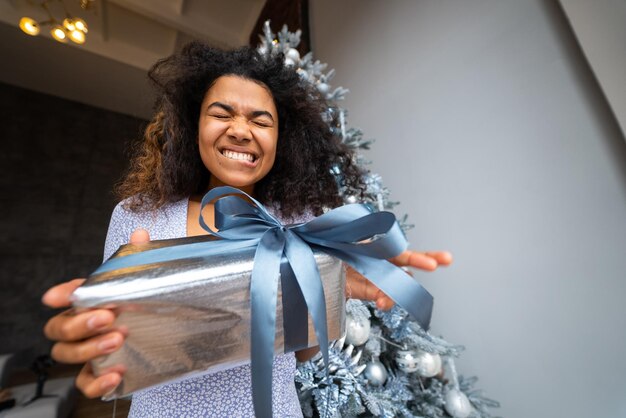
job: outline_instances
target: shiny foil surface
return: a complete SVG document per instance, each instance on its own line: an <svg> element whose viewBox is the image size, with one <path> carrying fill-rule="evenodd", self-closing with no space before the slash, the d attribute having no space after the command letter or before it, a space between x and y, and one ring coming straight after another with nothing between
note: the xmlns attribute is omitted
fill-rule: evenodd
<svg viewBox="0 0 626 418"><path fill-rule="evenodd" d="M224 255L171 261L121 269L90 276L84 285L74 292L74 306L83 308L102 307L114 308L119 312L115 326L129 330L125 342L120 350L91 362L96 376L111 366L122 364L126 369L122 382L106 399L112 399L128 395L136 391L169 381L178 380L195 375L215 372L248 363L250 358L250 280L255 248L247 248ZM320 252L314 252L324 289L326 303L329 340L340 338L344 332L345 314L345 272L340 260ZM193 237L170 240L153 241L148 244L121 246L114 257L154 248L208 240L210 237ZM275 355L285 352L284 344L282 291L279 283L277 305ZM313 324L308 317L308 344L306 335L300 349L317 345ZM283 269L287 264L283 258Z"/></svg>

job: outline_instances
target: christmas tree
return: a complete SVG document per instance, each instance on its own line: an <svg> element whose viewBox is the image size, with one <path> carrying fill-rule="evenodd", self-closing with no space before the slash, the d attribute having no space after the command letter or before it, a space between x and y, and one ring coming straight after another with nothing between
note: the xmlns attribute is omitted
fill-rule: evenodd
<svg viewBox="0 0 626 418"><path fill-rule="evenodd" d="M491 418L489 409L500 406L497 402L482 396L481 391L473 389L477 378L465 378L457 374L454 360L464 348L431 335L410 318L407 312L397 306L388 311L379 311L372 303L355 300L347 300L346 336L332 343L329 352L329 362L327 371L320 354L298 366L296 381L304 414L308 417L416 417ZM300 41L300 31L292 33L285 27L275 35L266 21L258 50L263 54L283 54L287 65L293 66L302 79L312 84L327 101L323 115L331 130L354 151L356 163L363 167L368 163L359 152L368 149L373 141L364 139L362 131L346 126L347 111L338 105L349 91L341 87L331 88L330 82L335 70L326 71L328 65L314 60L311 52L302 57L296 49ZM363 174L367 189L364 200L348 194L340 187L345 203L366 203L374 210L391 210L397 203L389 200L390 192L383 186L381 176L364 169ZM399 222L403 230L411 228L406 215ZM341 170L337 166L333 171L341 186Z"/></svg>

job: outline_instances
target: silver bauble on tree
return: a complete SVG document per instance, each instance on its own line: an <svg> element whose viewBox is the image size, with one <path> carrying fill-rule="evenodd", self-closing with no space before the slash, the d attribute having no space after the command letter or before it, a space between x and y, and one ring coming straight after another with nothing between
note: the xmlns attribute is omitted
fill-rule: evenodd
<svg viewBox="0 0 626 418"><path fill-rule="evenodd" d="M452 388L447 390L444 396L445 405L444 406L445 410L454 418L465 418L469 417L473 409L471 404L469 400L465 394L457 388Z"/></svg>
<svg viewBox="0 0 626 418"><path fill-rule="evenodd" d="M395 354L395 361L398 368L402 371L408 373L412 373L417 371L419 366L417 360L417 353L413 350L398 350Z"/></svg>
<svg viewBox="0 0 626 418"><path fill-rule="evenodd" d="M297 49L293 48L291 48L286 52L285 56L288 60L289 59L295 63L297 63L300 59L300 55Z"/></svg>
<svg viewBox="0 0 626 418"><path fill-rule="evenodd" d="M435 376L441 372L442 368L442 360L440 354L425 352L427 351L418 350L418 362L419 366L417 372L420 376L429 378Z"/></svg>
<svg viewBox="0 0 626 418"><path fill-rule="evenodd" d="M417 372L421 377L432 377L440 373L442 365L441 357L437 354L429 353L425 351L408 349L406 350L398 350L395 355L395 360L399 369L407 373Z"/></svg>
<svg viewBox="0 0 626 418"><path fill-rule="evenodd" d="M324 95L328 94L330 90L330 86L326 83L321 82L316 85L318 91Z"/></svg>
<svg viewBox="0 0 626 418"><path fill-rule="evenodd" d="M346 342L355 346L359 346L364 344L368 340L370 333L371 326L370 321L366 319L362 321L356 321L350 314L346 314Z"/></svg>
<svg viewBox="0 0 626 418"><path fill-rule="evenodd" d="M388 375L387 371L384 365L375 357L372 361L368 362L364 371L364 374L370 385L381 386L386 382Z"/></svg>

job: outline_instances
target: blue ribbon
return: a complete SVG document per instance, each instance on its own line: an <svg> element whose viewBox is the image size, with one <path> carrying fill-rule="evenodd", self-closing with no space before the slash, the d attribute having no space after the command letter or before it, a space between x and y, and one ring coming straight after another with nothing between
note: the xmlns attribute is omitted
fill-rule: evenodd
<svg viewBox="0 0 626 418"><path fill-rule="evenodd" d="M253 402L257 417L272 417L272 372L275 332L277 291L282 259L286 257L290 268L284 269L282 280L296 280L313 321L316 335L325 364L328 365L328 340L324 292L312 249L321 250L342 260L368 279L411 315L426 331L429 327L433 303L432 295L406 273L386 260L399 254L406 249L407 243L392 213L386 212L373 213L363 204L352 204L334 209L306 223L285 226L265 209L259 202L240 190L230 187L217 187L207 193L202 200L202 208L215 199L215 232L206 224L201 213L199 221L202 227L210 234L222 239L217 241L203 242L160 248L111 259L99 267L94 274L132 266L220 254L246 247L256 247L253 270L251 276L251 361ZM287 324L290 318L283 318Z"/></svg>

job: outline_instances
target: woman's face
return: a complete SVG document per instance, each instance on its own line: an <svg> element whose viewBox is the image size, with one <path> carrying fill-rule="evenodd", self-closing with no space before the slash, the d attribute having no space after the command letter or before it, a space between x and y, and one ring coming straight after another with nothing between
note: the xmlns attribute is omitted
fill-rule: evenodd
<svg viewBox="0 0 626 418"><path fill-rule="evenodd" d="M249 193L253 192L254 184L266 176L274 164L278 137L278 115L274 101L268 89L259 83L236 76L228 75L217 79L207 92L202 103L199 120L199 150L202 161L211 174L210 187L227 185L239 188Z"/></svg>

